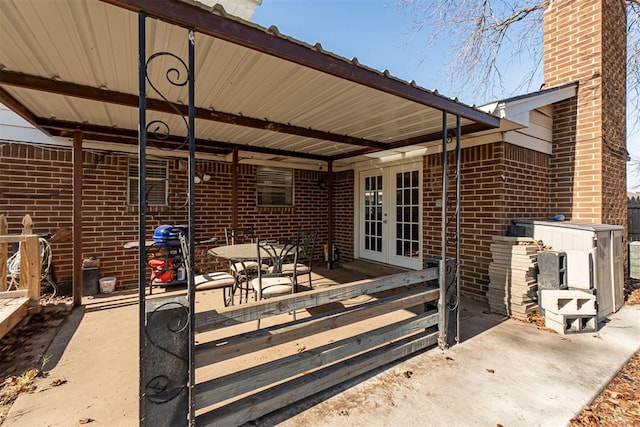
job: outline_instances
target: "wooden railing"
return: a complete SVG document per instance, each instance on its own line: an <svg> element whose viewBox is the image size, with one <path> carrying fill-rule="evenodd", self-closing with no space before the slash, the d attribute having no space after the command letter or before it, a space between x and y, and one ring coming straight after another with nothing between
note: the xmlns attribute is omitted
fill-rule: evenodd
<svg viewBox="0 0 640 427"><path fill-rule="evenodd" d="M438 278L438 268L431 268L340 285L196 314L196 368L195 401L197 425L240 425L386 364L436 344L438 339L436 302L439 295L438 289L429 286L428 282ZM294 312L316 314L296 320L290 315ZM261 319L262 329L255 329Z"/></svg>
<svg viewBox="0 0 640 427"><path fill-rule="evenodd" d="M40 248L39 237L32 233L32 221L30 216L26 215L23 219L23 227L22 234L18 235L8 235L7 222L5 216L0 214L0 292L4 291L4 295L8 297L15 296L28 296L30 300L40 301L40 289L41 271ZM12 243L19 243L20 257L20 270L19 279L17 282L17 292L7 293L7 288L11 281L7 271L8 245Z"/></svg>

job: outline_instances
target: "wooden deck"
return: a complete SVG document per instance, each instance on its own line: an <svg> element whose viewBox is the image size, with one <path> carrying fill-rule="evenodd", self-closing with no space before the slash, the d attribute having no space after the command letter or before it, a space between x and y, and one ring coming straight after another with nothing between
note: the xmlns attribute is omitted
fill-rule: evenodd
<svg viewBox="0 0 640 427"><path fill-rule="evenodd" d="M0 339L3 337L25 317L27 316L29 301L26 290L20 290L16 291L0 292Z"/></svg>
<svg viewBox="0 0 640 427"><path fill-rule="evenodd" d="M22 220L23 225L22 234L7 235L7 221L4 215L0 213L0 340L28 314L28 306L31 300L38 304L40 300L40 293L41 269L42 263L40 251L40 238L32 232L32 218L27 214ZM11 283L7 267L8 255L8 247L9 243L19 243L20 266L17 290L7 291Z"/></svg>

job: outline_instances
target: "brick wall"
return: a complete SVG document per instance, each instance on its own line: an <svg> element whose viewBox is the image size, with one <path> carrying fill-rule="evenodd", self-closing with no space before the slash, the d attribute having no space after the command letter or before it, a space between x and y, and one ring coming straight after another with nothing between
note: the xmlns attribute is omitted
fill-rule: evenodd
<svg viewBox="0 0 640 427"><path fill-rule="evenodd" d="M627 226L626 179L626 69L626 11L625 2L608 0L603 12L603 29L607 35L603 37L602 94L603 188L603 207L602 222Z"/></svg>
<svg viewBox="0 0 640 427"><path fill-rule="evenodd" d="M334 196L333 200L334 232L334 243L340 252L341 261L348 261L353 260L354 234L354 214L355 210L354 201L354 171L337 172L334 176Z"/></svg>
<svg viewBox="0 0 640 427"><path fill-rule="evenodd" d="M625 127L626 75L625 65L626 57L626 14L625 3L619 0L579 1L552 1L544 14L545 82L549 87L575 80L579 82L577 97L554 106L554 152L550 164L552 169L551 184L552 209L558 213L562 213L573 221L617 224L626 225L625 197L626 185Z"/></svg>
<svg viewBox="0 0 640 427"><path fill-rule="evenodd" d="M495 143L462 149L461 194L461 241L461 293L483 299L489 287L488 267L491 260L490 244L494 235L504 235L513 219L547 219L550 213L548 200L549 178L549 156L544 154L506 143ZM424 242L423 251L426 256L441 256L441 207L442 165L440 153L425 157L423 202L424 208ZM450 246L447 251L454 256L454 247Z"/></svg>
<svg viewBox="0 0 640 427"><path fill-rule="evenodd" d="M135 287L137 283L137 249L123 249L124 243L138 239L138 208L127 204L127 184L128 156L114 153L104 154L85 151L83 165L83 258L94 256L100 258L100 276L117 276L119 287ZM12 143L0 146L0 157L3 166L0 170L0 211L7 216L10 233L20 233L22 216L28 213L32 215L35 233L48 233L72 228L72 177L71 150L62 148L48 148L25 144ZM326 172L295 170L295 208L260 208L255 205L256 165L239 165L239 226L254 225L258 238L276 238L293 237L298 227L314 228L319 231L318 242L325 242L327 238L327 190L318 185L319 178L326 177ZM196 185L196 238L216 237L224 243L224 228L232 225L232 171L231 164L197 161L197 169L211 175L211 180ZM158 224L188 224L187 185L187 172L181 169L176 158L169 161L169 207L149 207L147 218L147 235L149 240ZM72 242L52 244L57 281L70 281L72 277ZM205 252L213 245L207 244L196 247L196 269L209 271L227 267L225 262L209 257ZM316 258L320 259L322 250L316 250Z"/></svg>
<svg viewBox="0 0 640 427"><path fill-rule="evenodd" d="M21 221L25 214L30 214L33 220L33 233L44 234L71 230L72 210L72 197L71 193L72 183L71 150L43 148L25 144L11 144L5 143L0 146L0 212L7 218L9 234L20 234L22 230ZM52 244L56 272L70 271L72 263L71 241Z"/></svg>

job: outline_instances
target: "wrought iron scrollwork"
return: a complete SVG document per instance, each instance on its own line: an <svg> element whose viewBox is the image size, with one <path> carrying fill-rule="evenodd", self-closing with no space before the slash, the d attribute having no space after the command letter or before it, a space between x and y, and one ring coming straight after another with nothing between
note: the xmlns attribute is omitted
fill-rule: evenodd
<svg viewBox="0 0 640 427"><path fill-rule="evenodd" d="M187 365L189 354L183 349L170 346L178 341L166 337L173 335L185 334L188 328L190 316L188 307L178 302L172 301L161 305L149 314L145 331L145 337L148 344L153 347L170 356L163 366L171 366L169 360L173 359ZM171 401L184 393L188 383L186 372L178 378L174 373L169 372L156 374L145 383L145 397L151 402L158 404L163 404ZM171 313L171 316L156 316L157 313Z"/></svg>
<svg viewBox="0 0 640 427"><path fill-rule="evenodd" d="M180 108L165 95L152 80L149 74L149 69L154 62L163 63L155 60L162 58L167 58L172 61L175 61L175 65L168 68L165 72L165 79L170 85L178 87L183 87L187 85L189 81L189 68L185 61L173 53L163 51L152 54L145 62L145 79L149 85L176 114L182 119L186 131L185 136L178 144L173 146L160 144L156 141L164 141L171 142L171 128L165 121L157 119L151 121L146 124L146 132L154 137L149 139L149 143L155 147L164 150L173 151L183 149L188 143L188 139L190 132L189 124ZM191 35L189 40L193 43Z"/></svg>
<svg viewBox="0 0 640 427"><path fill-rule="evenodd" d="M448 160L447 171L447 178L450 180L457 181L458 177L457 164L457 160L458 152L454 146L454 149L448 151L447 154ZM447 132L447 146L449 146L453 143L456 136L456 132L452 129Z"/></svg>

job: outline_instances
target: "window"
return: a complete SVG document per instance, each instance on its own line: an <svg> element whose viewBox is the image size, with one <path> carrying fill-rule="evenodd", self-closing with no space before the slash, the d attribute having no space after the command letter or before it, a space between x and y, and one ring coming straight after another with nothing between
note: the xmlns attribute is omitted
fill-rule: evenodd
<svg viewBox="0 0 640 427"><path fill-rule="evenodd" d="M146 178L147 206L166 206L168 198L168 181L167 177L168 171L168 165L167 160L147 159L146 166ZM138 206L138 187L139 179L138 162L137 157L129 157L128 174L129 189L128 194L128 205Z"/></svg>
<svg viewBox="0 0 640 427"><path fill-rule="evenodd" d="M293 170L259 166L257 169L257 206L293 206Z"/></svg>

